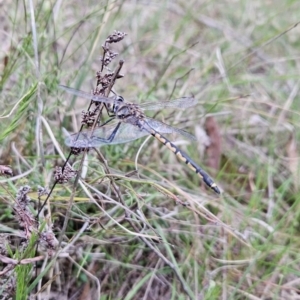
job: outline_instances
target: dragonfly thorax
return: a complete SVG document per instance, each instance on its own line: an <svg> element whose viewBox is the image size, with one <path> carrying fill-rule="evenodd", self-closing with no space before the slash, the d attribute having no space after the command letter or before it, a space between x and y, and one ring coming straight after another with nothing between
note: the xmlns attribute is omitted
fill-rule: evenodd
<svg viewBox="0 0 300 300"><path fill-rule="evenodd" d="M127 118L127 117L132 115L131 111L128 105L121 105L121 107L120 105L115 113L117 117L117 118L122 119Z"/></svg>
<svg viewBox="0 0 300 300"><path fill-rule="evenodd" d="M138 120L144 117L144 115L137 105L130 103L124 103L119 106L117 111L115 113L117 118L122 119L127 122L134 123ZM132 121L135 120L137 120L136 121Z"/></svg>

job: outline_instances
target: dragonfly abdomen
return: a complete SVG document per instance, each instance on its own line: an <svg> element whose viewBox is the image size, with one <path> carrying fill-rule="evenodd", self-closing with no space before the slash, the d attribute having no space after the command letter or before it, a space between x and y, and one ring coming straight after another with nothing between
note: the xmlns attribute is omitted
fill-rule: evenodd
<svg viewBox="0 0 300 300"><path fill-rule="evenodd" d="M155 131L152 131L151 134L153 136L163 144L169 149L181 160L187 164L190 169L200 176L200 177L205 183L208 186L218 194L220 194L220 191L215 182L211 179L209 175L196 164L183 152L176 146L170 141L159 133Z"/></svg>

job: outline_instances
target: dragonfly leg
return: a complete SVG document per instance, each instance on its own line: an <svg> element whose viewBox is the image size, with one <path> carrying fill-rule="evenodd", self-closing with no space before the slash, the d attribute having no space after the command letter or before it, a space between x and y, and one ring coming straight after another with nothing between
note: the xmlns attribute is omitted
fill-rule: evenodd
<svg viewBox="0 0 300 300"><path fill-rule="evenodd" d="M96 137L97 140L100 140L105 143L111 143L115 137L116 133L117 133L122 122L119 122L116 127L115 127L113 131L107 139L99 138L101 137ZM112 120L113 119L109 120L105 123L102 126Z"/></svg>
<svg viewBox="0 0 300 300"><path fill-rule="evenodd" d="M119 122L108 139L106 139L110 142L112 142L115 137L115 136L118 131L121 124L121 122Z"/></svg>
<svg viewBox="0 0 300 300"><path fill-rule="evenodd" d="M115 119L115 115L111 115L112 118L111 118L103 123L104 124L102 124L98 127L101 127L109 123L110 122Z"/></svg>
<svg viewBox="0 0 300 300"><path fill-rule="evenodd" d="M115 115L112 110L107 107L107 104L104 104L108 115L110 117L115 117Z"/></svg>

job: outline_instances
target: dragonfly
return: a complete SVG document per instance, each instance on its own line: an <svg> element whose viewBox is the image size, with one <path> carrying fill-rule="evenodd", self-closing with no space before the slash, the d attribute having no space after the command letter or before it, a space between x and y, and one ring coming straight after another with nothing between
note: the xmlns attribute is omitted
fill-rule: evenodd
<svg viewBox="0 0 300 300"><path fill-rule="evenodd" d="M177 99L171 101L137 104L126 102L122 96L117 95L109 97L94 95L62 85L58 86L67 92L82 98L107 105L109 112L110 119L99 127L93 130L82 131L71 135L65 139L65 144L70 147L79 148L84 148L99 147L104 145L108 145L125 143L147 136L151 135L164 145L170 150L193 171L200 176L204 183L216 193L220 195L220 190L216 184L209 175L192 160L189 156L163 135L165 134L177 133L195 141L195 137L186 131L166 124L155 119L149 117L144 114L144 110L156 110L166 108L187 108L197 105L197 100L193 97L185 97Z"/></svg>

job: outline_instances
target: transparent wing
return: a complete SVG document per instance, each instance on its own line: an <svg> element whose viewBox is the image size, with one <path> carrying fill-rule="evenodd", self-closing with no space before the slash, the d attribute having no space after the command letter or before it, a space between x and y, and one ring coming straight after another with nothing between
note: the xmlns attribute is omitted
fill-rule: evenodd
<svg viewBox="0 0 300 300"><path fill-rule="evenodd" d="M65 139L65 144L70 147L85 148L93 147L97 147L105 145L109 145L125 143L141 138L150 134L153 130L165 134L178 133L192 140L195 140L195 137L189 133L185 131L168 125L164 123L151 118L145 118L144 128L142 129L129 123L122 123L116 132L114 137L111 141L109 139L116 128L118 123L109 124L95 129L93 133L90 131L84 131L77 133L71 135Z"/></svg>
<svg viewBox="0 0 300 300"><path fill-rule="evenodd" d="M128 123L122 123L118 129L113 140L109 141L111 135L116 128L117 124L116 123L108 125L95 129L91 136L91 131L81 131L83 132L73 134L65 139L65 144L70 147L84 148L95 147L106 145L118 144L125 143L135 140L150 134L147 130L138 128L138 127Z"/></svg>
<svg viewBox="0 0 300 300"><path fill-rule="evenodd" d="M196 105L198 101L193 97L182 97L184 98L179 98L171 101L161 102L153 102L143 103L139 105L140 108L144 110L156 110L166 108L178 108L180 109L192 107Z"/></svg>
<svg viewBox="0 0 300 300"><path fill-rule="evenodd" d="M78 90L62 85L59 85L59 87L63 89L69 93L77 96L83 98L97 102L101 102L109 104L113 104L115 99L115 97L104 97L100 96L92 95L88 93Z"/></svg>
<svg viewBox="0 0 300 300"><path fill-rule="evenodd" d="M156 110L166 108L187 108L195 106L197 104L197 100L195 98L191 97L184 97L182 98L176 99L171 101L161 102L153 102L143 103L139 105L140 108L144 110ZM107 97L92 95L88 93L68 87L63 85L59 85L59 87L63 89L69 93L85 99L92 100L97 102L101 102L111 104L113 104L115 100L115 97Z"/></svg>
<svg viewBox="0 0 300 300"><path fill-rule="evenodd" d="M177 128L173 127L162 122L148 117L146 117L145 120L146 123L144 127L145 127L145 129L151 130L152 129L160 133L169 134L173 133L177 133L182 135L192 140L196 140L196 138L191 134L184 130Z"/></svg>

